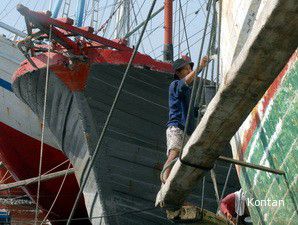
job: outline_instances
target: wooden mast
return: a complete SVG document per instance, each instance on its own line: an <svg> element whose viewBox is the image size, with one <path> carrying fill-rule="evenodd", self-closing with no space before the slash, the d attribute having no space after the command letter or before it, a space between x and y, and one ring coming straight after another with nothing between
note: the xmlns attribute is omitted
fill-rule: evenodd
<svg viewBox="0 0 298 225"><path fill-rule="evenodd" d="M165 31L164 32L164 61L173 61L173 53L172 34L172 27L173 1L171 0L165 0L164 5L164 27Z"/></svg>

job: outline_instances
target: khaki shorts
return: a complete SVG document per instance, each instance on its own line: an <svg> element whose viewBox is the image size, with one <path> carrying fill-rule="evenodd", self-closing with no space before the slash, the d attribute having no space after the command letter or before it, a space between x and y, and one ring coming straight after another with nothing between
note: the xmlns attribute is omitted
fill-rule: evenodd
<svg viewBox="0 0 298 225"><path fill-rule="evenodd" d="M184 131L179 128L174 126L169 126L166 131L167 145L167 155L169 155L170 150L174 149L178 149L180 151L183 147L183 135ZM188 141L189 137L190 136L186 135L185 142L185 143Z"/></svg>

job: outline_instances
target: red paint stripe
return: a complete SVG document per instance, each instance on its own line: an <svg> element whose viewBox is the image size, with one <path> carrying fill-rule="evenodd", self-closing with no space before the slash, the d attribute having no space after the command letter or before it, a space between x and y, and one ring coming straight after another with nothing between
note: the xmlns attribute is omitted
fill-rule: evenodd
<svg viewBox="0 0 298 225"><path fill-rule="evenodd" d="M50 53L50 70L54 72L65 84L70 90L75 91L80 91L84 90L89 74L91 64L98 64L107 63L113 65L127 65L129 62L132 53L128 51L119 51L108 49L95 49L89 48L85 55L91 60L85 62L79 61L74 61L71 65L68 58L60 54ZM146 68L150 68L151 70L168 73L172 74L172 66L171 64L153 60L151 57L138 53L134 61L134 66ZM29 72L38 70L30 64L27 60L24 60L14 74L12 80L15 81L19 77ZM30 59L36 64L39 69L46 68L48 53L44 53Z"/></svg>

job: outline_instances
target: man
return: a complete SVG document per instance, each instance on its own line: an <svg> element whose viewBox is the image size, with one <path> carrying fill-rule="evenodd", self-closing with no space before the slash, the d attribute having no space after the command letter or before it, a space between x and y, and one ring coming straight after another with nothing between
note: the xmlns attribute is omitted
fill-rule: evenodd
<svg viewBox="0 0 298 225"><path fill-rule="evenodd" d="M227 218L229 220L234 224L243 224L247 225L252 224L251 221L246 203L246 198L241 188L240 190L230 194L221 200L220 205L220 211L217 213L220 215ZM238 217L238 222L237 220Z"/></svg>
<svg viewBox="0 0 298 225"><path fill-rule="evenodd" d="M173 63L174 71L175 69L174 81L170 84L169 89L169 120L167 124L167 129L166 133L167 139L167 154L168 158L165 164L166 167L171 162L177 157L178 157L180 152L183 147L183 135L185 127L189 105L192 88L192 83L196 74L202 70L206 65L208 61L208 57L206 56L200 61L200 66L193 71L194 63L189 60L191 59L183 58L178 59ZM191 121L188 126L186 133L189 135L193 132L195 124L194 123L193 116L194 112L191 112L190 119ZM161 180L164 182L168 177L170 172L170 168L167 168L161 176Z"/></svg>

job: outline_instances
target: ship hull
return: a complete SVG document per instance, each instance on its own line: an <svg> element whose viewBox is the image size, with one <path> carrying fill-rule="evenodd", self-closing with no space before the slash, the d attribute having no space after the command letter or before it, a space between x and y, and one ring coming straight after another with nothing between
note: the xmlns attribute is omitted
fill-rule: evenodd
<svg viewBox="0 0 298 225"><path fill-rule="evenodd" d="M83 192L86 206L93 224L170 224L161 210L153 206L156 194L160 188L159 176L166 154L165 126L168 118L168 86L172 79L171 72L165 73L161 65L159 70L150 70L150 59L142 60L137 57L135 63L131 68L105 135L101 144L85 188ZM93 154L96 145L125 70L128 57L123 61L123 57L115 58L117 54L122 55L126 53L108 50L114 58L114 64L105 62L112 60L110 58L96 62L96 58L90 57L90 62L78 62L78 65L67 66L68 59L60 55L50 54L50 68L48 76L48 88L46 118L46 124L54 135L58 143L75 168L77 180L81 183L87 162ZM42 119L42 111L44 87L46 78L46 58L44 54L31 58L40 68L33 68L26 60L14 75L13 89L17 96L31 108L38 117ZM208 177L206 184L205 207L210 210L216 210L217 206L211 179ZM218 163L216 170L220 189L222 189L228 166ZM227 187L227 191L233 190L238 187L235 173L231 179L235 182ZM200 198L201 193L196 189L190 201ZM98 50L99 57L106 54L105 50ZM101 215L116 215L103 217Z"/></svg>
<svg viewBox="0 0 298 225"><path fill-rule="evenodd" d="M101 218L92 220L93 224L139 224L145 222L149 224L166 224L167 220L162 215L159 209L154 209L153 199L159 187L159 175L165 152L164 147L164 125L167 119L167 88L169 81L167 74L159 73L154 73L148 70L133 68L124 89L98 155L92 168L86 187L83 191L86 204L90 218L110 214L123 214L123 216ZM92 156L96 143L126 66L105 64L93 64L90 69L85 89L81 91L72 91L56 73L51 70L49 76L49 87L46 118L47 125L55 136L57 141L76 169L77 180L81 182L87 160ZM43 91L46 72L45 68L21 75L13 82L13 88L16 95L29 105L38 117L42 117L40 104L43 100ZM136 213L133 218L127 212L138 210L145 210L149 208L153 208L144 214Z"/></svg>
<svg viewBox="0 0 298 225"><path fill-rule="evenodd" d="M297 127L298 109L298 59L298 54L296 52L257 105L241 127L231 142L233 149L233 153L235 158L260 165L284 171L285 176L264 172L242 167L237 167L241 185L246 194L248 206L253 219L254 224L295 224L298 219L297 212L297 178L298 168L297 155L298 150L297 135L298 131Z"/></svg>

